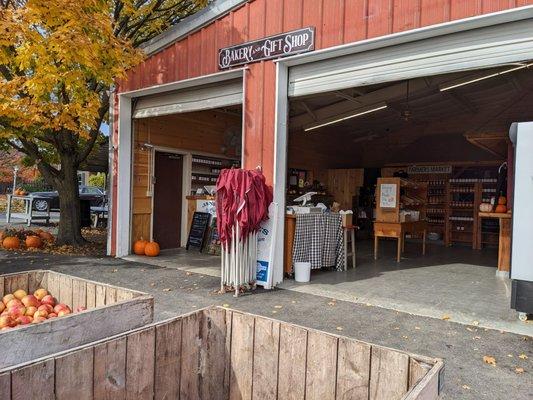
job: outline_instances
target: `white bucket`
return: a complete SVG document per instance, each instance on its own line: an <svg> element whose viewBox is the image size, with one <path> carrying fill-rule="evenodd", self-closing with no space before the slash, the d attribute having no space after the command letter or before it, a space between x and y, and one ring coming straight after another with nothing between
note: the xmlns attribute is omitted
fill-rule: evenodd
<svg viewBox="0 0 533 400"><path fill-rule="evenodd" d="M295 262L294 266L295 276L295 281L298 282L310 282L311 264L310 262Z"/></svg>

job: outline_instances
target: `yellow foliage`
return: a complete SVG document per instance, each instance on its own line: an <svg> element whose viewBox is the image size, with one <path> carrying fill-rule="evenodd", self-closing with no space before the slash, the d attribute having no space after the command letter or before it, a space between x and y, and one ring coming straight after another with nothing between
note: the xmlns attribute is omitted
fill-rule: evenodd
<svg viewBox="0 0 533 400"><path fill-rule="evenodd" d="M110 15L110 0L28 0L23 7L0 9L0 64L8 74L0 74L0 137L7 137L22 129L26 133L34 131L68 131L85 136L94 126L99 113L102 90L109 87L115 79L125 76L125 71L143 60L142 52L134 47L131 41L117 37L114 32L114 23Z"/></svg>

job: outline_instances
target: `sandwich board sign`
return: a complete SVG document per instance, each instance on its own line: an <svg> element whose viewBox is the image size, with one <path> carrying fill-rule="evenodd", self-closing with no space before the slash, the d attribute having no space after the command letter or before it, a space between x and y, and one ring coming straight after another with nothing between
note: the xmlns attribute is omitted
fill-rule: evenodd
<svg viewBox="0 0 533 400"><path fill-rule="evenodd" d="M256 284L262 286L267 289L272 289L273 273L273 260L275 237L276 233L275 224L275 218L277 206L277 203L271 203L268 210L268 220L262 222L257 235L257 263Z"/></svg>

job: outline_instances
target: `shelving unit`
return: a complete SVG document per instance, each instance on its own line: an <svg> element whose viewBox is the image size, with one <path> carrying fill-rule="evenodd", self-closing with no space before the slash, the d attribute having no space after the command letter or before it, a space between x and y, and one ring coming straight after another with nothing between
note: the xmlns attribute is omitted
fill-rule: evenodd
<svg viewBox="0 0 533 400"><path fill-rule="evenodd" d="M197 155L192 155L191 187L191 194L196 194L196 190L205 186L210 186L215 185L222 169L235 167L236 168L240 168L240 161L236 159L223 158L209 157Z"/></svg>

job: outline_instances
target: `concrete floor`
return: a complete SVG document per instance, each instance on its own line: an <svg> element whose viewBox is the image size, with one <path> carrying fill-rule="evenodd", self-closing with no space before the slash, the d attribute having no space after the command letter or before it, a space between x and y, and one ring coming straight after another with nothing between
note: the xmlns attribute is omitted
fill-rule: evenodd
<svg viewBox="0 0 533 400"><path fill-rule="evenodd" d="M330 271L313 271L310 283L301 284L287 278L279 288L356 303L366 304L416 315L449 320L455 322L521 334L533 335L533 326L519 321L516 312L510 308L510 279L496 278L497 249L474 251L470 248L460 246L447 248L437 244L428 245L426 256L422 256L419 242L408 242L401 264L395 262L396 242L380 241L380 253L377 262L373 258L372 242L360 241L357 248L357 267L344 272ZM163 251L161 257L153 258L130 256L127 260L149 263L155 266L177 269L216 277L220 276L220 258L182 249Z"/></svg>
<svg viewBox="0 0 533 400"><path fill-rule="evenodd" d="M444 359L446 371L442 399L481 400L533 399L532 375L533 371L533 338L474 326L467 326L439 319L416 316L387 309L331 299L288 290L261 290L235 298L230 294L218 295L219 279L201 274L102 257L71 257L62 255L22 254L0 251L0 274L37 268L50 269L86 278L148 292L155 297L155 319L160 320L210 305L221 305L270 317L406 351ZM483 363L484 355L495 357L496 366ZM516 368L523 368L524 372L518 373Z"/></svg>

